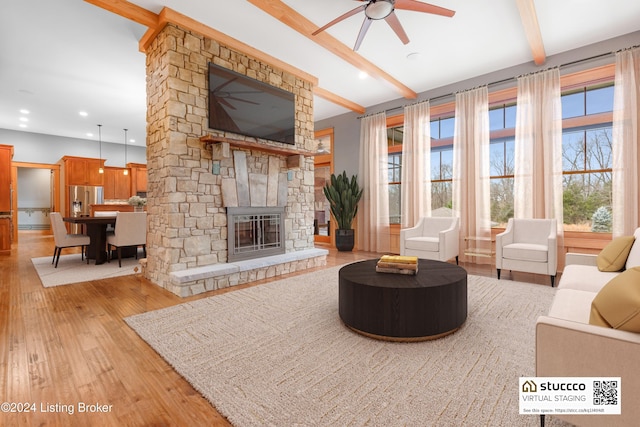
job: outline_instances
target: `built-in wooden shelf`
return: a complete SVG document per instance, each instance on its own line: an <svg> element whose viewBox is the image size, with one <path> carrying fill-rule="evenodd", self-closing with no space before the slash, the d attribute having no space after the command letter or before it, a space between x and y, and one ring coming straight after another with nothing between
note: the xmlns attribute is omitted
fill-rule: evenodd
<svg viewBox="0 0 640 427"><path fill-rule="evenodd" d="M208 146L217 145L224 143L229 144L229 146L245 149L255 150L282 156L302 155L305 156L314 156L315 152L296 148L280 147L257 142L252 141L238 140L225 137L210 135L205 135L199 139Z"/></svg>

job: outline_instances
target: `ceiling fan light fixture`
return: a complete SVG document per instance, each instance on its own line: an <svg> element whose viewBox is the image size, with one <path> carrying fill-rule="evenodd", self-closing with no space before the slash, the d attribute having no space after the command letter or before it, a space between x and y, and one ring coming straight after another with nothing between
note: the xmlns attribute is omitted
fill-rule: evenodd
<svg viewBox="0 0 640 427"><path fill-rule="evenodd" d="M391 14L394 10L394 4L392 0L374 0L367 4L364 11L366 16L371 19L376 20L380 20L385 18Z"/></svg>

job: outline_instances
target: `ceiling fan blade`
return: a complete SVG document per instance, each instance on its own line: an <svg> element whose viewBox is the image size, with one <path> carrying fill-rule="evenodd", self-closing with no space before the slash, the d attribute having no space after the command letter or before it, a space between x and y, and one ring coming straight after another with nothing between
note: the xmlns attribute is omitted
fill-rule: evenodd
<svg viewBox="0 0 640 427"><path fill-rule="evenodd" d="M232 96L230 96L225 99L227 99L242 102L251 104L256 105L261 105L257 102L239 98Z"/></svg>
<svg viewBox="0 0 640 427"><path fill-rule="evenodd" d="M448 17L452 17L455 15L455 11L440 7L430 4L414 0L395 0L395 9L407 10L421 12L443 16Z"/></svg>
<svg viewBox="0 0 640 427"><path fill-rule="evenodd" d="M393 30L400 39L404 45L410 41L400 22L395 12L393 12L384 19Z"/></svg>
<svg viewBox="0 0 640 427"><path fill-rule="evenodd" d="M344 14L333 20L327 24L313 32L312 35L316 35L321 32L341 21L362 11L365 9L366 5L361 5L350 11Z"/></svg>
<svg viewBox="0 0 640 427"><path fill-rule="evenodd" d="M236 110L236 108L231 104L223 98L217 97L215 97L215 100L219 102L218 103L227 107L233 110Z"/></svg>
<svg viewBox="0 0 640 427"><path fill-rule="evenodd" d="M372 20L371 18L365 17L365 19L363 23L361 28L354 46L354 51L358 50L371 24Z"/></svg>
<svg viewBox="0 0 640 427"><path fill-rule="evenodd" d="M234 77L234 78L222 83L213 89L213 92L219 91L220 90L226 86L234 82L234 81L238 79Z"/></svg>

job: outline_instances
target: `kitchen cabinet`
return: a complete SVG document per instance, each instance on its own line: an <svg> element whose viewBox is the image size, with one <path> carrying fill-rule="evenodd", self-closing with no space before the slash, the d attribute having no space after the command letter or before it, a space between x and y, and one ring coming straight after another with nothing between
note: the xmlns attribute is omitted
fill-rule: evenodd
<svg viewBox="0 0 640 427"><path fill-rule="evenodd" d="M99 169L104 166L105 159L84 158L80 157L65 156L61 159L61 163L64 170L64 181L66 186L73 185L81 185L104 186L104 174L99 173Z"/></svg>
<svg viewBox="0 0 640 427"><path fill-rule="evenodd" d="M105 167L104 178L104 200L110 200L114 199L127 200L131 195L130 193L131 189L130 174L125 175L124 172L127 168Z"/></svg>
<svg viewBox="0 0 640 427"><path fill-rule="evenodd" d="M11 251L12 229L12 223L10 217L0 217L0 252Z"/></svg>
<svg viewBox="0 0 640 427"><path fill-rule="evenodd" d="M11 200L12 194L11 190L12 186L11 178L13 150L13 146L7 145L0 145L0 213L11 213Z"/></svg>
<svg viewBox="0 0 640 427"><path fill-rule="evenodd" d="M147 168L145 164L129 163L128 162L127 166L130 170L131 180L131 195L136 195L141 192L146 193L147 191Z"/></svg>

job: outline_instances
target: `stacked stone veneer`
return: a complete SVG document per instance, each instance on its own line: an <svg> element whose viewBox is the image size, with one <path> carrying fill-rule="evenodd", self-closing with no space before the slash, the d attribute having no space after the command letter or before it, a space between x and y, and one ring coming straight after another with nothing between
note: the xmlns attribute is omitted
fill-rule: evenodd
<svg viewBox="0 0 640 427"><path fill-rule="evenodd" d="M221 159L219 175L212 174L212 153L199 138L207 134L257 141L239 135L222 133L208 128L208 63L211 62L296 94L296 147L311 151L313 147L313 96L311 83L202 36L169 24L159 34L147 49L147 79L148 115L147 156L148 180L148 225L146 277L153 282L182 296L252 280L280 272L291 272L291 266L264 268L241 275L218 276L215 280L201 278L177 285L173 273L227 263L227 218L221 195L221 179L234 178L233 158ZM293 177L288 183L285 213L286 252L313 249L313 221L314 183L313 158L307 156L293 172ZM265 152L247 151L248 172L266 173L270 158ZM296 261L294 269L322 265L325 260L321 255L307 262ZM280 163L282 173L288 172L286 158L282 157ZM291 147L273 142L257 140L267 145Z"/></svg>

